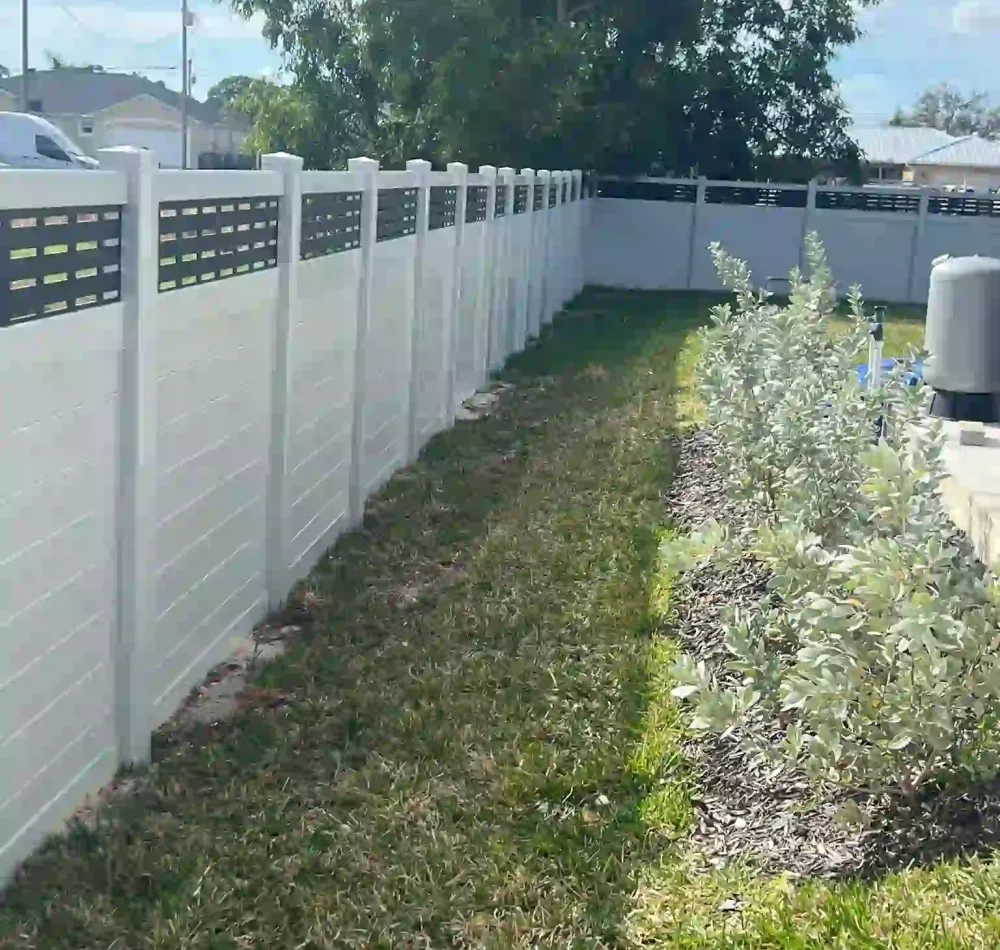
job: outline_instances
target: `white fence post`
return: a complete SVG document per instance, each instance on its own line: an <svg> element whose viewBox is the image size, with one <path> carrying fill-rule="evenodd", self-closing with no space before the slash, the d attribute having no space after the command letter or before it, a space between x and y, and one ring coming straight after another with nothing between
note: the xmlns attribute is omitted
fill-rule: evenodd
<svg viewBox="0 0 1000 950"><path fill-rule="evenodd" d="M519 313L523 314L523 326L519 326L518 352L525 349L531 336L531 313L533 262L533 220L532 216L535 173L533 168L522 168L521 175L526 179L527 195L524 213L525 217L524 223L519 228L523 235L522 244L519 253L519 266L522 272L522 278L519 285L520 291Z"/></svg>
<svg viewBox="0 0 1000 950"><path fill-rule="evenodd" d="M429 161L416 159L406 162L406 168L416 176L418 193L417 214L416 248L414 262L414 302L411 325L408 405L406 445L406 463L412 463L417 455L417 432L420 364L419 359L421 331L424 319L423 308L423 273L426 239L429 229L429 203L430 195L429 174L432 167Z"/></svg>
<svg viewBox="0 0 1000 950"><path fill-rule="evenodd" d="M921 254L927 224L929 209L929 194L925 190L920 197L919 215L915 226L909 266L909 277L908 282L909 300L914 303L921 303L921 298L917 285L918 279L917 264Z"/></svg>
<svg viewBox="0 0 1000 950"><path fill-rule="evenodd" d="M302 212L302 158L284 153L263 155L262 168L280 173L283 180L283 191L279 206L278 245L279 290L271 343L270 441L266 496L266 537L265 541L266 581L269 608L274 611L283 603L290 587L288 541L286 529L288 522L288 501L286 489L289 443L289 401L292 385L292 373L290 359L298 300L298 267L300 252Z"/></svg>
<svg viewBox="0 0 1000 950"><path fill-rule="evenodd" d="M348 161L348 170L362 175L361 248L362 253L361 276L359 285L357 321L354 358L354 382L352 396L352 424L349 490L349 506L351 522L355 526L362 521L365 501L363 479L364 449L364 413L366 393L366 349L370 318L374 252L377 236L378 192L377 175L380 162L369 158L353 158Z"/></svg>
<svg viewBox="0 0 1000 950"><path fill-rule="evenodd" d="M581 169L574 169L571 174L571 197L576 194L576 201L572 203L572 215L571 230L573 241L573 252L574 256L572 292L571 296L575 297L583 289L583 253L584 229L582 208L583 173Z"/></svg>
<svg viewBox="0 0 1000 950"><path fill-rule="evenodd" d="M504 209L506 215L495 223L498 253L494 261L495 266L494 285L499 287L500 296L499 317L499 339L498 358L493 369L501 369L513 349L514 320L512 318L512 309L516 302L512 301L513 291L513 242L511 222L513 211L513 192L516 173L514 168L506 166L498 170L498 181L506 187Z"/></svg>
<svg viewBox="0 0 1000 950"><path fill-rule="evenodd" d="M542 186L542 206L536 220L536 240L533 252L538 260L540 284L538 306L538 336L548 321L549 296L551 295L551 278L548 265L549 261L548 247L550 223L549 206L549 194L552 172L548 170L539 170L537 174L537 180Z"/></svg>
<svg viewBox="0 0 1000 950"><path fill-rule="evenodd" d="M475 333L475 364L479 369L477 380L477 389L488 377L497 357L498 323L502 288L496 279L497 248L501 232L495 222L495 210L498 181L498 172L495 166L487 165L478 167L478 174L487 179L487 214L483 227L479 254L481 265L479 269L477 285L474 291L477 301L476 311L478 315Z"/></svg>
<svg viewBox="0 0 1000 950"><path fill-rule="evenodd" d="M124 762L141 763L150 760L153 698L147 682L152 668L151 643L156 621L155 587L157 511L156 502L157 434L156 318L159 256L158 209L155 187L156 166L151 152L130 146L98 151L102 167L120 172L127 178L127 203L121 211L121 298L123 309L121 380L119 395L119 487L117 499L117 597L116 636L113 649L116 699L115 722L119 756Z"/></svg>
<svg viewBox="0 0 1000 950"><path fill-rule="evenodd" d="M554 229L553 258L553 266L555 274L556 294L552 317L562 310L567 295L566 291L567 281L566 276L568 261L565 219L565 204L563 198L563 190L568 174L565 170L559 170L553 175L556 186L556 205L553 210L554 220L558 223Z"/></svg>
<svg viewBox="0 0 1000 950"><path fill-rule="evenodd" d="M463 163L449 163L446 169L451 175L457 189L456 206L456 235L451 312L446 324L445 341L443 352L444 369L446 381L445 389L443 426L448 427L454 421L458 407L456 399L457 383L458 335L458 323L461 311L461 302L464 291L462 287L462 259L468 191L468 166Z"/></svg>
<svg viewBox="0 0 1000 950"><path fill-rule="evenodd" d="M706 201L707 183L707 177L701 176L697 181L696 197L692 212L689 240L687 267L686 269L687 275L686 285L687 289L694 289L694 278L696 259L696 245L701 213Z"/></svg>
<svg viewBox="0 0 1000 950"><path fill-rule="evenodd" d="M815 180L811 180L808 185L806 208L804 213L802 238L800 243L799 264L799 269L804 274L806 266L806 244L805 240L813 226L816 208L817 184Z"/></svg>

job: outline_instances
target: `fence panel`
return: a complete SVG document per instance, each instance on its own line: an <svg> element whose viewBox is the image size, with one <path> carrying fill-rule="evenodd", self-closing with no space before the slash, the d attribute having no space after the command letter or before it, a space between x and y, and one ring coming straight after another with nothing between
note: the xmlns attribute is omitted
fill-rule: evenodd
<svg viewBox="0 0 1000 950"><path fill-rule="evenodd" d="M229 654L234 639L247 633L266 611L265 500L270 417L271 333L278 305L277 230L282 179L270 172L239 172L240 182L226 180L227 172L161 173L156 182L160 244L160 274L156 310L157 438L155 627L148 683L153 698L152 725L165 721L206 670ZM251 194L234 194L241 186Z"/></svg>
<svg viewBox="0 0 1000 950"><path fill-rule="evenodd" d="M122 306L119 301L120 209L125 201L124 179L114 174L69 173L57 182L46 172L7 171L0 174L0 447L3 459L0 484L0 878L88 795L110 779L117 765L114 707L115 531Z"/></svg>
<svg viewBox="0 0 1000 950"><path fill-rule="evenodd" d="M435 173L431 177L429 230L425 238L421 268L419 313L420 319L417 336L416 434L419 447L442 427L447 383L447 367L448 333L455 290L455 259L459 227L456 216L458 189L449 173Z"/></svg>
<svg viewBox="0 0 1000 950"><path fill-rule="evenodd" d="M467 190L467 204L460 251L460 277L461 283L456 331L456 397L460 402L472 395L482 382L483 374L480 358L484 351L490 324L489 286L485 284L487 261L486 255L490 208L488 204L492 183L486 176L470 175Z"/></svg>
<svg viewBox="0 0 1000 950"><path fill-rule="evenodd" d="M373 258L372 293L365 362L364 440L362 468L363 491L366 497L383 485L406 460L411 336L415 302L416 206L417 196L415 175L405 172L379 172L377 241Z"/></svg>
<svg viewBox="0 0 1000 950"><path fill-rule="evenodd" d="M799 265L806 217L807 191L804 186L792 186L787 188L718 185L713 183L705 187L705 204L699 206L694 225L694 251L692 259L692 286L697 289L716 290L722 288L709 249L711 243L717 241L723 244L726 250L747 263L758 281L763 285L769 277L785 278L792 268Z"/></svg>
<svg viewBox="0 0 1000 950"><path fill-rule="evenodd" d="M303 172L300 158L266 155L264 171L159 171L146 151L122 148L101 151L108 173L0 172L0 444L6 464L0 476L0 805L0 880L123 762L148 761L152 732L310 568L341 531L358 523L365 500L433 434L452 422L456 396L468 397L484 382L490 352L490 307L495 302L498 367L572 287L573 248L581 241L570 199L560 219L555 194L505 168L501 191L491 166L474 176L456 162L445 175L414 161L407 172L380 172L374 160L352 160L350 172Z"/></svg>
<svg viewBox="0 0 1000 950"><path fill-rule="evenodd" d="M362 261L360 238L362 192L356 177L348 173L318 172L303 175L303 236L297 286L297 302L291 335L287 500L288 567L293 578L301 576L350 521L349 494L354 358Z"/></svg>

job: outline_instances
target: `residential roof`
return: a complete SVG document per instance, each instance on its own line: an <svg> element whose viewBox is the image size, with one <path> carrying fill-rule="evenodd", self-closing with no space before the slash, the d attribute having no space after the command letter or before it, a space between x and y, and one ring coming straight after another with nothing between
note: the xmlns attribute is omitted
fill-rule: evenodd
<svg viewBox="0 0 1000 950"><path fill-rule="evenodd" d="M911 163L917 157L960 140L943 131L925 127L910 127L880 126L878 127L853 127L850 134L870 163L903 165Z"/></svg>
<svg viewBox="0 0 1000 950"><path fill-rule="evenodd" d="M913 165L956 166L969 167L1000 168L1000 143L981 138L972 134L915 157L909 161Z"/></svg>
<svg viewBox="0 0 1000 950"><path fill-rule="evenodd" d="M93 115L113 106L143 95L150 96L179 111L182 105L181 94L143 76L132 74L96 72L89 69L68 67L30 72L30 98L41 100L43 114L56 115ZM224 119L217 107L188 97L189 114L195 119L206 124L216 124ZM0 89L13 94L19 93L21 80L20 76L11 76L0 80Z"/></svg>

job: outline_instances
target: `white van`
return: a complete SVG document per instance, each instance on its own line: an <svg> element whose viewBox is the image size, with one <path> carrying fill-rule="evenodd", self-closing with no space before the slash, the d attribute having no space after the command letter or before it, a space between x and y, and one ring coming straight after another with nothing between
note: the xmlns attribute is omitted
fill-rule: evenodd
<svg viewBox="0 0 1000 950"><path fill-rule="evenodd" d="M77 145L57 127L40 116L24 113L0 112L0 167L39 169L96 169L100 164L94 159L85 155Z"/></svg>

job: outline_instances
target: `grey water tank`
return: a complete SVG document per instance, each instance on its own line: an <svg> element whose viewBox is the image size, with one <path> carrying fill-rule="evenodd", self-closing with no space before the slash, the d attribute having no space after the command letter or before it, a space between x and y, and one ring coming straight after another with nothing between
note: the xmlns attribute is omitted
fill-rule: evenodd
<svg viewBox="0 0 1000 950"><path fill-rule="evenodd" d="M997 422L1000 418L1000 260L981 257L944 259L932 267L927 312L926 335L927 358L924 363L923 378L935 391L930 413L939 417L982 422Z"/></svg>

